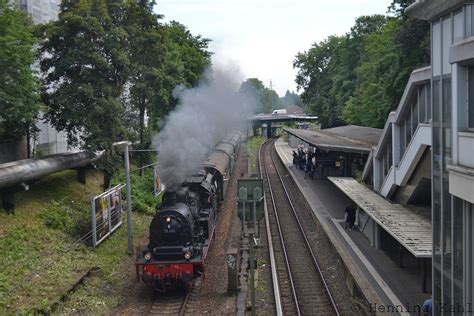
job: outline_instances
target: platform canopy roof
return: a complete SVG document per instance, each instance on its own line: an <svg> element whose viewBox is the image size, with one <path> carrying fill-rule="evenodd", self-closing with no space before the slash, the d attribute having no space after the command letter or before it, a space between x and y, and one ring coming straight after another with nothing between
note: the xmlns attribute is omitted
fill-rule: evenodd
<svg viewBox="0 0 474 316"><path fill-rule="evenodd" d="M376 145L381 134L382 130L373 128L351 125L321 130L310 130L286 128L284 130L307 143L318 148L322 149L345 152L352 152L365 154L369 154L372 147Z"/></svg>
<svg viewBox="0 0 474 316"><path fill-rule="evenodd" d="M430 258L432 255L432 225L430 220L422 215L415 212L415 211L398 204L393 204L376 193L358 182L354 178L327 177L333 183L378 224L404 247L417 258Z"/></svg>

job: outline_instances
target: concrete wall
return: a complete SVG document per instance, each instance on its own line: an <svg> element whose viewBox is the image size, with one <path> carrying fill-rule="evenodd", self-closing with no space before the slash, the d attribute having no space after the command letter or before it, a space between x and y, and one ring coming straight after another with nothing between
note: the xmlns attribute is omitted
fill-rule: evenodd
<svg viewBox="0 0 474 316"><path fill-rule="evenodd" d="M0 142L0 164L18 160L25 159L27 158L27 148L25 139L20 141L14 142L10 141L6 142Z"/></svg>
<svg viewBox="0 0 474 316"><path fill-rule="evenodd" d="M415 201L411 201L414 194L417 194L416 200L417 204L427 205L431 205L431 188L430 181L427 186L425 179L431 180L431 152L428 148L424 152L411 176L408 181L406 185L401 187L397 187L397 188L393 196L393 201L400 204L404 205Z"/></svg>

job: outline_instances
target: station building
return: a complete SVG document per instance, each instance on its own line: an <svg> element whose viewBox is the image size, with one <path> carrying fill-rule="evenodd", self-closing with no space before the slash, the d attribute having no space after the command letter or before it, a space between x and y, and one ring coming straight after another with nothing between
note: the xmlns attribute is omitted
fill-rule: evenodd
<svg viewBox="0 0 474 316"><path fill-rule="evenodd" d="M474 194L474 2L461 0L449 1L442 0L422 1L418 0L404 12L411 17L429 21L431 25L431 66L416 70L412 73L397 110L389 115L379 142L371 153L363 175L364 180L381 196L404 205L431 205L429 217L431 224L432 249L431 253L432 279L431 285L436 315L471 314L474 301L474 218L473 212ZM428 240L428 236L422 237L419 230L417 245ZM413 222L406 222L405 235Z"/></svg>
<svg viewBox="0 0 474 316"><path fill-rule="evenodd" d="M17 4L20 8L26 12L31 16L34 23L37 24L44 23L56 19L59 11L59 7L61 0L10 0L11 3Z"/></svg>
<svg viewBox="0 0 474 316"><path fill-rule="evenodd" d="M474 302L474 217L473 213L474 193L474 5L472 1L450 0L441 0L423 1L418 0L407 9L406 14L414 18L425 20L431 22L431 97L432 119L431 136L432 184L433 268L432 277L433 295L436 314L450 315L473 312L469 310Z"/></svg>

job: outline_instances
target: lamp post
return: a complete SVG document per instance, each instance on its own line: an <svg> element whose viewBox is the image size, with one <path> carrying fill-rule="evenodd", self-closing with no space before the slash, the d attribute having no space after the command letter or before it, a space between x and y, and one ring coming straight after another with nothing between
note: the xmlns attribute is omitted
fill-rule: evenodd
<svg viewBox="0 0 474 316"><path fill-rule="evenodd" d="M128 247L128 254L131 255L133 254L133 239L132 228L131 205L131 192L130 177L129 154L129 147L132 143L129 141L120 141L122 142L117 142L112 145L117 146L124 146L124 163L126 179L126 188L127 210L127 225Z"/></svg>

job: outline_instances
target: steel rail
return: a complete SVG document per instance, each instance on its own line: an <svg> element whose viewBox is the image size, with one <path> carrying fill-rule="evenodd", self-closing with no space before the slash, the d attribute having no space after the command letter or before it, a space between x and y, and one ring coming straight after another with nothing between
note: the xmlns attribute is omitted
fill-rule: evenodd
<svg viewBox="0 0 474 316"><path fill-rule="evenodd" d="M327 294L331 302L332 306L334 310L338 316L340 315L336 304L330 291L326 281L323 275L320 267L318 263L315 255L312 249L309 241L303 227L297 214L296 210L285 185L282 177L277 167L276 166L275 161L273 157L270 152L270 156L281 183L285 192L285 194L290 204L293 214L296 219L301 233L305 241L305 244L311 255L314 265L315 265L323 283Z"/></svg>
<svg viewBox="0 0 474 316"><path fill-rule="evenodd" d="M264 164L265 174L267 180L271 197L271 199L274 210L278 231L281 242L284 257L286 266L288 273L289 279L297 313L297 315L301 315L300 307L297 296L294 282L291 269L288 258L288 256L285 244L285 240L283 236L277 209L269 176L267 167ZM263 145L267 146L272 142L267 142Z"/></svg>
<svg viewBox="0 0 474 316"><path fill-rule="evenodd" d="M276 263L274 253L273 243L270 229L270 225L268 211L266 203L266 198L264 195L264 206L265 220L267 236L267 241L269 249L270 263L272 278L273 287L276 312L278 316L283 315L283 314L278 277L276 267ZM261 177L263 180L262 159L261 155L262 147L266 144L263 144L259 149L258 155L260 179Z"/></svg>

